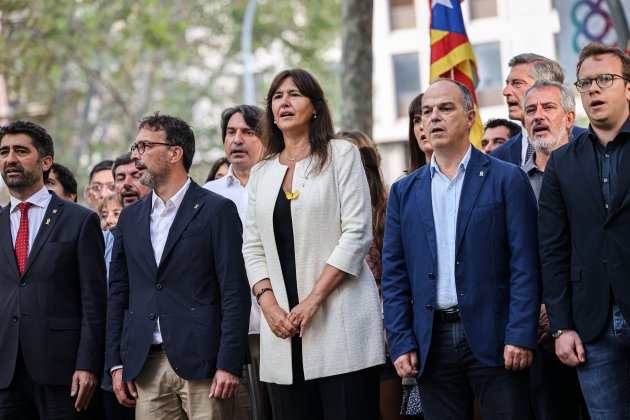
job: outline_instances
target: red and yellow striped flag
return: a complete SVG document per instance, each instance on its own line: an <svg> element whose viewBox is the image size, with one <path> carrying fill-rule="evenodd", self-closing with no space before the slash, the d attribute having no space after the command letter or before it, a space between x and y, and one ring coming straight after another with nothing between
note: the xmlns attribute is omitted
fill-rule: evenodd
<svg viewBox="0 0 630 420"><path fill-rule="evenodd" d="M473 49L468 39L466 32L459 0L430 0L431 12L431 27L430 31L431 43L431 57L430 76L431 80L441 77L453 79L467 85L473 96L476 115L476 119L471 131L470 140L475 147L480 148L481 140L483 133L483 125L479 113L477 96L475 90L479 80L477 72L476 61Z"/></svg>

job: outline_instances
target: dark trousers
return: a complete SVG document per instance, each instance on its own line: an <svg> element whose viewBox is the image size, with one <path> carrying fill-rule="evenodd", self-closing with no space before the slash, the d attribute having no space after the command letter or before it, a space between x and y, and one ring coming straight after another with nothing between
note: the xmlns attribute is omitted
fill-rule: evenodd
<svg viewBox="0 0 630 420"><path fill-rule="evenodd" d="M34 382L26 369L21 351L19 348L14 375L9 387L0 391L0 420L29 420L33 419L54 420L77 419L77 413L74 407L75 399L70 396L70 386L58 386L40 385Z"/></svg>
<svg viewBox="0 0 630 420"><path fill-rule="evenodd" d="M108 420L135 420L135 409L122 406L118 401L114 392L101 389L103 401L105 417Z"/></svg>
<svg viewBox="0 0 630 420"><path fill-rule="evenodd" d="M271 384L271 395L275 420L292 420L296 419L305 420L377 420L379 416L379 371L377 366L359 371L306 381L296 380L294 385L283 385Z"/></svg>
<svg viewBox="0 0 630 420"><path fill-rule="evenodd" d="M543 346L539 345L530 368L530 401L535 420L552 420L563 419L570 420L589 419L588 413L582 395L576 369L563 364L554 354L546 350Z"/></svg>
<svg viewBox="0 0 630 420"><path fill-rule="evenodd" d="M436 320L434 325L431 345L423 374L418 380L424 416L428 420L460 420L473 419L473 399L477 397L483 420L531 420L529 401L529 370L509 371L502 366L487 366L480 363L471 351L461 322L450 323Z"/></svg>

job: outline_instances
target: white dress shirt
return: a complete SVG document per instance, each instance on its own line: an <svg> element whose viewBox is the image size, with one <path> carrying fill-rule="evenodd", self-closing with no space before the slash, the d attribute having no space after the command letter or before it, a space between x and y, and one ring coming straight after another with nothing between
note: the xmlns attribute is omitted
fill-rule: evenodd
<svg viewBox="0 0 630 420"><path fill-rule="evenodd" d="M168 235L180 205L191 183L190 177L182 187L182 188L165 203L153 190L152 195L152 207L150 217L150 228L151 242L155 257L156 263L159 266ZM158 319L153 336L152 344L159 344L163 342Z"/></svg>
<svg viewBox="0 0 630 420"><path fill-rule="evenodd" d="M29 228L28 249L28 254L30 254L34 241L41 226L48 206L52 196L44 186L25 201L32 204L28 211ZM14 249L20 224L21 213L17 205L23 202L10 195L10 218L12 241Z"/></svg>
<svg viewBox="0 0 630 420"><path fill-rule="evenodd" d="M229 199L235 203L241 222L245 226L247 210L248 198L247 190L236 177L233 172L233 168L230 164L227 175L219 179L210 181L203 185L203 187L224 197ZM249 327L249 334L260 334L260 319L261 315L260 308L256 300L254 295L250 293L251 302L252 302L250 314ZM243 229L243 239L245 239L245 229Z"/></svg>

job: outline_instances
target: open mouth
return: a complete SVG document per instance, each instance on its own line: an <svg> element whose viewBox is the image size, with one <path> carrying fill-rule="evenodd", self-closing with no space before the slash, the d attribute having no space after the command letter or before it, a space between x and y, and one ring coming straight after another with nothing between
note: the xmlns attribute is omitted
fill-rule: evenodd
<svg viewBox="0 0 630 420"><path fill-rule="evenodd" d="M591 109L592 107L596 107L605 104L603 103L606 103L601 100L598 99L591 101L590 105Z"/></svg>
<svg viewBox="0 0 630 420"><path fill-rule="evenodd" d="M430 129L430 134L438 134L446 131L443 128L439 127L434 127Z"/></svg>
<svg viewBox="0 0 630 420"><path fill-rule="evenodd" d="M543 135L549 133L550 130L548 126L542 125L536 125L535 127L534 125L533 131L534 135L538 136L539 135Z"/></svg>
<svg viewBox="0 0 630 420"><path fill-rule="evenodd" d="M294 116L292 115L294 114L288 111L283 111L285 112L281 112L280 115L281 118L286 117Z"/></svg>

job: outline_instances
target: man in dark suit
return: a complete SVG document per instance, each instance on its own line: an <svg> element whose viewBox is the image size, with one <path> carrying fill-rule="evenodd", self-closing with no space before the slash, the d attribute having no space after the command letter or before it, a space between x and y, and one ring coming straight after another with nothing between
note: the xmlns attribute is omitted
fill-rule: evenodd
<svg viewBox="0 0 630 420"><path fill-rule="evenodd" d="M523 53L512 58L507 64L511 69L506 79L506 85L503 91L508 108L509 119L517 121L524 127L524 119L522 107L522 102L525 92L538 80L549 80L564 83L564 71L558 63L545 57L531 53ZM529 159L534 151L534 147L527 139L523 140L523 135L527 133L522 131L492 152L492 156L519 166L524 165ZM574 126L572 130L570 138L575 138L587 130Z"/></svg>
<svg viewBox="0 0 630 420"><path fill-rule="evenodd" d="M546 167L540 195L539 227L545 304L555 340L556 353L562 362L570 366L577 366L578 375L591 418L614 419L629 418L630 396L628 385L630 381L630 287L630 190L630 58L619 49L593 43L582 49L578 60L576 88L580 91L582 103L590 122L589 132L552 153Z"/></svg>
<svg viewBox="0 0 630 420"><path fill-rule="evenodd" d="M102 371L104 348L106 293L102 236L97 215L81 206L62 199L46 190L44 183L52 164L54 152L52 139L42 127L29 122L16 121L0 129L0 170L11 195L9 204L0 215L0 364L0 419L22 419L31 417L67 419L75 418L77 412L86 409L98 384L98 374Z"/></svg>
<svg viewBox="0 0 630 420"><path fill-rule="evenodd" d="M424 127L434 151L432 162L394 184L389 199L384 241L382 286L387 337L391 353L400 376L417 376L424 413L427 418L472 418L473 396L478 399L484 419L529 419L527 372L535 348L540 300L540 285L535 198L526 175L518 168L482 154L469 143L469 135L475 116L471 92L462 84L448 79L437 79L424 94L422 110Z"/></svg>
<svg viewBox="0 0 630 420"><path fill-rule="evenodd" d="M237 210L233 202L198 186L188 178L195 147L194 134L188 124L180 118L156 114L141 120L138 137L132 147L132 158L142 171L141 182L154 191L139 201L124 208L114 232L115 239L110 270L110 291L108 305L107 334L108 364L112 371L113 387L120 404L133 407L134 402L127 393L135 398L136 419L204 418L219 419L231 418L247 346L247 337L250 306L249 290L242 255L242 229Z"/></svg>

